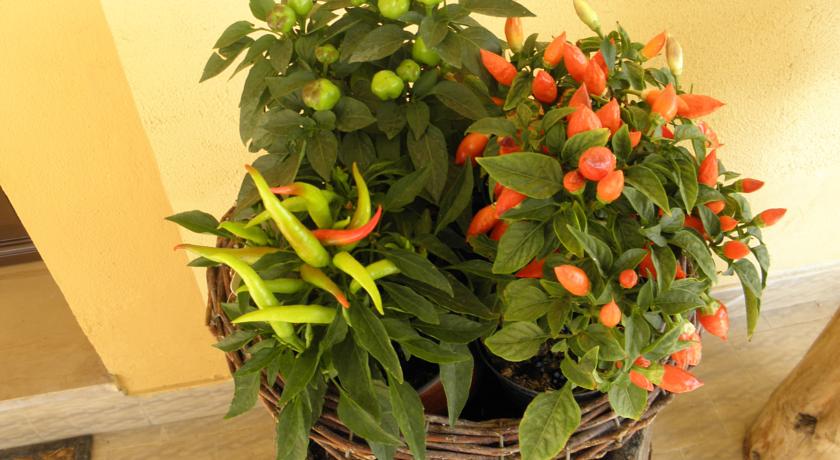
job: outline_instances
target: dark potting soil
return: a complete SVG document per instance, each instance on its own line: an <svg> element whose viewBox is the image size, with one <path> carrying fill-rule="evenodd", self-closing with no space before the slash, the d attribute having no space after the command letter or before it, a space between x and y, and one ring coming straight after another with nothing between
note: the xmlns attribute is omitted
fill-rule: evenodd
<svg viewBox="0 0 840 460"><path fill-rule="evenodd" d="M563 353L551 353L549 344L544 344L538 354L529 360L518 362L509 362L489 352L485 352L490 364L501 376L523 387L536 392L540 392L551 389L561 389L566 381L559 367L563 359Z"/></svg>

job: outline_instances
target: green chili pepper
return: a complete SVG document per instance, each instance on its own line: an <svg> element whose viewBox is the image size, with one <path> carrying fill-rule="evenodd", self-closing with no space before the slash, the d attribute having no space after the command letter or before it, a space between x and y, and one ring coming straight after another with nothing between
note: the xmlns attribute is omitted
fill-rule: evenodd
<svg viewBox="0 0 840 460"><path fill-rule="evenodd" d="M229 221L225 221L220 224L218 228L225 230L238 237L255 243L262 246L268 244L268 238L264 231L258 227L248 227L246 223Z"/></svg>
<svg viewBox="0 0 840 460"><path fill-rule="evenodd" d="M247 164L246 168L253 180L266 208L277 225L280 231L301 259L305 262L315 267L323 267L329 264L330 260L329 254L313 234L289 211L282 205L280 201L271 191L269 186L259 171Z"/></svg>
<svg viewBox="0 0 840 460"><path fill-rule="evenodd" d="M276 194L295 195L305 200L306 204L306 208L310 216L319 228L331 228L333 221L332 214L327 196L318 188L310 184L299 182L295 182L294 184L271 188L271 192Z"/></svg>
<svg viewBox="0 0 840 460"><path fill-rule="evenodd" d="M266 247L248 247L244 248L213 248L216 254L226 254L244 262L249 265L256 263L261 258L266 255L279 252L280 248ZM192 245L177 245L176 249L186 248L189 249ZM202 246L194 246L199 248Z"/></svg>
<svg viewBox="0 0 840 460"><path fill-rule="evenodd" d="M263 281L268 288L272 293L285 294L293 294L299 292L304 289L306 285L303 280L291 278L278 278L280 279L266 280ZM248 285L241 285L236 291L237 294L244 292L248 292Z"/></svg>
<svg viewBox="0 0 840 460"><path fill-rule="evenodd" d="M334 229L343 229L348 227L351 221L351 217L347 217L347 218L341 220L334 223L333 228Z"/></svg>
<svg viewBox="0 0 840 460"><path fill-rule="evenodd" d="M247 287L251 296L258 308L263 309L277 306L279 303L269 288L253 268L244 261L233 254L231 249L207 247L185 244L180 244L175 249L185 249L215 262L225 264L238 274ZM272 321L271 326L278 337L298 349L302 349L303 345L295 333L293 328L288 322Z"/></svg>
<svg viewBox="0 0 840 460"><path fill-rule="evenodd" d="M288 210L293 213L308 211L306 201L301 197L293 196L281 201L282 205ZM266 209L251 219L246 225L246 228L257 226L271 219L270 214ZM335 201L341 197L334 192L327 190L320 190L327 197L330 202Z"/></svg>
<svg viewBox="0 0 840 460"><path fill-rule="evenodd" d="M354 162L352 166L352 171L358 194L358 199L356 209L350 222L350 228L357 228L366 224L371 217L371 202L368 188L364 179L358 168L357 164Z"/></svg>
<svg viewBox="0 0 840 460"><path fill-rule="evenodd" d="M370 264L364 267L374 281L390 275L399 274L400 270L390 260L382 259L382 260ZM354 280L350 283L349 291L354 294L362 287L358 281Z"/></svg>
<svg viewBox="0 0 840 460"><path fill-rule="evenodd" d="M277 306L251 312L240 316L231 322L235 324L251 322L268 322L272 323L280 321L288 323L325 324L331 324L336 316L336 309L330 308L319 305L289 305L287 306Z"/></svg>
<svg viewBox="0 0 840 460"><path fill-rule="evenodd" d="M305 264L300 267L300 274L302 279L306 282L333 295L338 302L345 308L349 308L350 304L339 286L322 271L319 269Z"/></svg>
<svg viewBox="0 0 840 460"><path fill-rule="evenodd" d="M384 315L384 310L382 305L382 301L380 293L372 276L367 272L366 268L347 252L340 252L333 257L333 264L339 269L347 274L361 285L367 292L370 296L377 310L380 314Z"/></svg>

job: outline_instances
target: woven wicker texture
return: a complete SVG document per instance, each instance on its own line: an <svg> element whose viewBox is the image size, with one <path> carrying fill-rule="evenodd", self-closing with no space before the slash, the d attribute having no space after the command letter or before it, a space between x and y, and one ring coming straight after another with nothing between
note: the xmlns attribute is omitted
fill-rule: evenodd
<svg viewBox="0 0 840 460"><path fill-rule="evenodd" d="M445 460L519 458L518 435L519 419L499 419L476 422L461 419L455 426L449 426L447 417L426 415L428 458ZM672 400L673 395L657 389L649 394L648 408L639 421L619 418L612 410L606 395L581 403L581 424L569 440L560 459L598 459L619 448L634 434L651 424L658 412ZM376 459L364 440L353 436L336 415L338 396L333 388L327 392L323 414L311 431L310 437L336 459ZM206 270L209 294L206 322L211 331L220 340L237 330L221 309L221 303L234 301L235 297L231 291L231 271L226 267L212 267ZM263 370L260 392L261 401L275 417L279 409L278 404L283 384L281 379L269 383ZM241 367L248 357L242 350L226 353L231 374ZM400 448L396 454L396 459L412 459L408 448ZM218 246L223 247L232 245L228 240L219 239Z"/></svg>

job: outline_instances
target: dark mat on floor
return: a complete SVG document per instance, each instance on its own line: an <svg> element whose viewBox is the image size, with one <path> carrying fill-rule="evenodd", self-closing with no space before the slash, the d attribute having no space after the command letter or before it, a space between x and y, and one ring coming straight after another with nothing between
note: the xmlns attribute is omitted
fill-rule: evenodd
<svg viewBox="0 0 840 460"><path fill-rule="evenodd" d="M92 436L83 436L74 438L8 449L4 450L0 450L0 460L90 460L91 456Z"/></svg>

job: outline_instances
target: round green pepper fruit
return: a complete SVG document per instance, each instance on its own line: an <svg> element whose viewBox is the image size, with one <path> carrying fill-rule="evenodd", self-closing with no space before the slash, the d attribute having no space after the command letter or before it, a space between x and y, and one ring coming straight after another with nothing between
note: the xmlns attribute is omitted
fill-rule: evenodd
<svg viewBox="0 0 840 460"><path fill-rule="evenodd" d="M441 0L418 0L418 2L424 5L429 6L434 6L439 4L443 1Z"/></svg>
<svg viewBox="0 0 840 460"><path fill-rule="evenodd" d="M389 19L395 20L408 12L410 4L410 0L378 0L377 5L382 16Z"/></svg>
<svg viewBox="0 0 840 460"><path fill-rule="evenodd" d="M294 10L297 15L302 17L306 16L310 12L313 7L313 0L288 0L288 5Z"/></svg>
<svg viewBox="0 0 840 460"><path fill-rule="evenodd" d="M337 49L331 44L327 44L320 46L315 49L315 57L317 61L323 64L331 64L337 61L339 57L339 53Z"/></svg>
<svg viewBox="0 0 840 460"><path fill-rule="evenodd" d="M412 56L415 61L431 66L436 66L440 61L440 57L436 50L428 48L423 40L420 36L417 36L412 49Z"/></svg>
<svg viewBox="0 0 840 460"><path fill-rule="evenodd" d="M322 78L306 84L303 89L303 100L305 105L312 108L317 111L331 110L337 103L341 97L341 90L333 83L329 79Z"/></svg>
<svg viewBox="0 0 840 460"><path fill-rule="evenodd" d="M266 22L270 29L276 32L285 34L289 33L297 20L297 16L294 10L287 5L276 5L274 9L269 13Z"/></svg>
<svg viewBox="0 0 840 460"><path fill-rule="evenodd" d="M383 70L376 73L373 78L371 84L371 89L374 94L382 100L389 100L394 99L400 96L404 89L404 82L399 76L392 71L388 70Z"/></svg>
<svg viewBox="0 0 840 460"><path fill-rule="evenodd" d="M397 75L405 82L414 82L419 78L421 70L419 64L413 60L409 59L405 59L399 65L396 70Z"/></svg>

